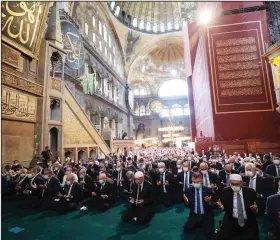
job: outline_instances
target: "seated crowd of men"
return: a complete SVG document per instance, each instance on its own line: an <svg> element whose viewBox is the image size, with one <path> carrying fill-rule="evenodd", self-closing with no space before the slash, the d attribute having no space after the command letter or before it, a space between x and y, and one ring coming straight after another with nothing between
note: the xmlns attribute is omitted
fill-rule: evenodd
<svg viewBox="0 0 280 240"><path fill-rule="evenodd" d="M134 221L139 224L145 224L154 217L156 205L163 204L167 207L177 203L184 203L190 210L190 214L183 228L186 235L200 224L205 235L210 239L215 236L219 239L230 239L229 236L239 235L243 239L252 240L259 239L257 216L266 215L272 226L270 230L273 236L279 237L280 213L280 154L254 155L242 156L237 153L229 156L224 152L216 156L212 155L210 151L200 154L185 149L167 148L152 149L142 149L134 156L121 156L111 155L101 160L88 159L87 161L80 160L78 164L68 158L63 164L58 161L53 162L49 161L48 167L43 166L42 162L37 162L37 166L30 169L23 168L16 159L13 164L2 166L2 199L14 200L22 208L30 208L53 209L60 213L65 213L77 209L81 209L86 205L88 209L95 209L99 211L105 211L115 206L118 199L124 199L130 202L129 206L122 215L122 221ZM220 209L225 212L224 218L216 236L215 230L213 208Z"/></svg>

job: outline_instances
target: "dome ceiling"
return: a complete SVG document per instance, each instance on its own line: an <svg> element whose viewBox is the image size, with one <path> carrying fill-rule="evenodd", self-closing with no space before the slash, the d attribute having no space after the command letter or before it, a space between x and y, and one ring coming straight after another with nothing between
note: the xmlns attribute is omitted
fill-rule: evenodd
<svg viewBox="0 0 280 240"><path fill-rule="evenodd" d="M119 2L111 1L107 3L110 10L118 20L128 27L138 31L153 34L161 34L171 32L180 31L182 30L182 26L181 9L183 9L185 16L185 11L192 13L191 12L197 7L195 2L180 3L182 2L135 2L129 1L125 2L121 1ZM191 15L188 16L191 18Z"/></svg>

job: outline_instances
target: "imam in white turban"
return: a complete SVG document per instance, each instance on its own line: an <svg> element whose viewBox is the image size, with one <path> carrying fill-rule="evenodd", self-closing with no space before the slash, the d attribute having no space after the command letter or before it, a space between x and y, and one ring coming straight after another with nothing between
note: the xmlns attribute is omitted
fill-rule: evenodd
<svg viewBox="0 0 280 240"><path fill-rule="evenodd" d="M136 172L134 176L135 178L139 178L144 177L144 176L143 172L139 171L137 172Z"/></svg>
<svg viewBox="0 0 280 240"><path fill-rule="evenodd" d="M241 175L237 174L231 174L230 176L230 180L241 181L242 181L242 179Z"/></svg>

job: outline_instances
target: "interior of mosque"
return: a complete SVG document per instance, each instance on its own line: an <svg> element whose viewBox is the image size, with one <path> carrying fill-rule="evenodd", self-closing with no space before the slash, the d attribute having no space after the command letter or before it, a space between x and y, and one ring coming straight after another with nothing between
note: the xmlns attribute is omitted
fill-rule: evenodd
<svg viewBox="0 0 280 240"><path fill-rule="evenodd" d="M2 164L18 159L26 167L34 157L39 156L45 146L49 146L54 160L59 157L63 162L68 156L75 161L113 152L119 147L144 146L188 146L195 147L197 151L210 147L225 149L230 152L271 152L280 151L280 60L278 3L248 2L121 2L2 2L2 43Z"/></svg>

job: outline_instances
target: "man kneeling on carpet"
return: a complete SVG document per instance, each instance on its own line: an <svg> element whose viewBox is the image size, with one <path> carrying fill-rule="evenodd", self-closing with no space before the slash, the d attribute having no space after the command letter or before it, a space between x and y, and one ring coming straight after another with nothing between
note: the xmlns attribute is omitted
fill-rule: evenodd
<svg viewBox="0 0 280 240"><path fill-rule="evenodd" d="M149 222L153 217L154 216L153 203L153 192L152 185L148 181L144 180L144 176L143 172L139 171L135 173L135 182L132 187L132 194L130 200L131 205L122 215L122 220L125 222L132 221L130 220L135 220L137 224L145 224Z"/></svg>
<svg viewBox="0 0 280 240"><path fill-rule="evenodd" d="M74 174L70 173L66 178L66 183L62 191L58 193L58 197L54 200L55 204L54 205L55 210L61 213L65 213L74 210L79 207L82 199L82 188L80 184L75 181L75 177Z"/></svg>

